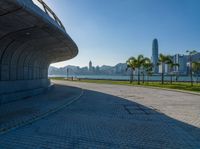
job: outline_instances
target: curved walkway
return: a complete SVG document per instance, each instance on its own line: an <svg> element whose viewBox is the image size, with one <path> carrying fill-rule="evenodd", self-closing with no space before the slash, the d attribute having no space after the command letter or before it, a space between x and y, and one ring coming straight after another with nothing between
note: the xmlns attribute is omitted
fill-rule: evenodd
<svg viewBox="0 0 200 149"><path fill-rule="evenodd" d="M197 95L188 93L162 89L148 87L136 86L115 85L101 84L89 83L75 82L69 81L71 82L63 81L55 81L54 79L54 82L65 85L67 84L68 85L76 87L80 87L84 89L96 91L100 91L100 92L112 95L136 102L145 106L157 109L163 113L171 117L189 124L200 128L200 116L199 118L200 110L200 95Z"/></svg>
<svg viewBox="0 0 200 149"><path fill-rule="evenodd" d="M134 87L110 85L67 82L56 81L57 85L55 89L61 87L73 86L74 87L80 87L84 89L84 94L75 102L69 106L57 112L31 124L9 132L3 135L0 135L0 148L7 149L13 148L28 149L66 149L77 148L84 149L88 148L107 149L114 149L118 148L125 149L164 149L179 149L193 149L200 148L200 131L198 122L194 123L196 120L194 111L199 112L196 108L200 105L199 96L194 95L167 91ZM195 116L191 120L187 117ZM68 91L63 89L62 93ZM184 118L186 119L184 123Z"/></svg>

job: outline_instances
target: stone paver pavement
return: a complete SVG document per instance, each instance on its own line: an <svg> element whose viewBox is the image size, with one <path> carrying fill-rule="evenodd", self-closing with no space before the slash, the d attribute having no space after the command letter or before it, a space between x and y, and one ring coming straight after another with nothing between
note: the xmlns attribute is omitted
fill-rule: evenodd
<svg viewBox="0 0 200 149"><path fill-rule="evenodd" d="M4 133L18 127L34 121L43 117L53 112L58 110L64 106L62 105L66 105L72 101L78 96L80 95L82 90L79 88L75 88L63 86L54 86L56 87L48 91L43 94L29 98L22 100L1 105L0 108L0 134Z"/></svg>
<svg viewBox="0 0 200 149"><path fill-rule="evenodd" d="M172 96L177 93L168 91L166 95L166 92L157 90L158 96L149 94L148 100L146 97L151 90L145 89L147 90L139 89L134 92L131 87L90 84L86 83L82 83L61 82L57 81L62 87L67 84L71 86L80 87L84 89L83 95L75 102L59 111L33 123L12 131L0 136L0 148L5 149L68 149L72 148L83 149L115 149L119 148L124 149L181 149L196 149L200 148L200 132L199 127L191 123L182 121L180 116L178 120L175 115L176 111L172 111L171 114L166 112L168 107L163 106L169 102L164 100L164 96ZM195 104L200 104L196 100L198 97L190 95L190 102L184 99L180 104L197 102ZM178 115L184 115L185 113L178 109ZM191 110L187 108L189 115L193 115ZM156 97L155 102L151 97ZM141 91L146 91L142 95ZM170 103L173 107L172 99ZM176 98L174 103L178 103Z"/></svg>

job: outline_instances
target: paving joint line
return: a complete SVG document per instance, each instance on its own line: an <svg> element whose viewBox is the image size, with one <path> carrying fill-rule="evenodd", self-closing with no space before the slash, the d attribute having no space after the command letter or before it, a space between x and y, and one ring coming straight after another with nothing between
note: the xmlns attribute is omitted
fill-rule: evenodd
<svg viewBox="0 0 200 149"><path fill-rule="evenodd" d="M142 86L136 85L135 87L147 88L154 89L158 89L163 90L176 92L190 94L200 96L200 93L196 92L189 91L185 91L176 89L172 89L159 87L146 86Z"/></svg>
<svg viewBox="0 0 200 149"><path fill-rule="evenodd" d="M78 82L81 83L89 83L107 85L120 85L124 86L139 87L143 88L158 89L163 90L176 92L190 94L200 96L200 92L189 91L185 90L173 89L160 87L148 86L139 85L135 85L131 86L133 85L120 84L116 84L102 83L88 82ZM54 80L57 81L61 81L63 80ZM68 81L69 80L65 80L63 81Z"/></svg>

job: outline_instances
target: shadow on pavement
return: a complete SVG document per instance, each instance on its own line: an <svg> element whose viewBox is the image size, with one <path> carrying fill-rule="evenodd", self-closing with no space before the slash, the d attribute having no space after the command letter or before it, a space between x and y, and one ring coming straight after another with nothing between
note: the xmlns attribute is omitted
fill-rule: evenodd
<svg viewBox="0 0 200 149"><path fill-rule="evenodd" d="M27 145L31 148L45 148L54 149L59 148L63 149L74 148L97 148L101 149L108 148L116 148L129 149L127 148L154 149L178 148L182 149L187 148L192 148L196 149L200 148L200 129L191 125L172 118L162 113L158 110L115 96L91 90L84 90L83 96L78 100L69 106L45 118L34 123L10 132L4 135L0 136L0 148L17 148L25 149ZM58 85L54 88L66 88L66 92L70 88L62 85Z"/></svg>

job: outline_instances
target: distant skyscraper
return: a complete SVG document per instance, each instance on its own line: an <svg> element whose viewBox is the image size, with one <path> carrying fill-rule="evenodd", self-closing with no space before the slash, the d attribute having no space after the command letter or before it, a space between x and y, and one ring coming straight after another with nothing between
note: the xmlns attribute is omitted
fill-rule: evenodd
<svg viewBox="0 0 200 149"><path fill-rule="evenodd" d="M90 60L89 65L89 71L92 71L92 62Z"/></svg>
<svg viewBox="0 0 200 149"><path fill-rule="evenodd" d="M186 75L187 73L187 68L188 56L185 55L175 54L176 55L172 56L173 62L179 64L179 66L174 67L173 70L178 73L182 75Z"/></svg>
<svg viewBox="0 0 200 149"><path fill-rule="evenodd" d="M156 39L154 39L152 45L152 60L153 66L154 64L153 71L154 73L158 73L158 68L159 68L157 64L158 64L158 40Z"/></svg>

